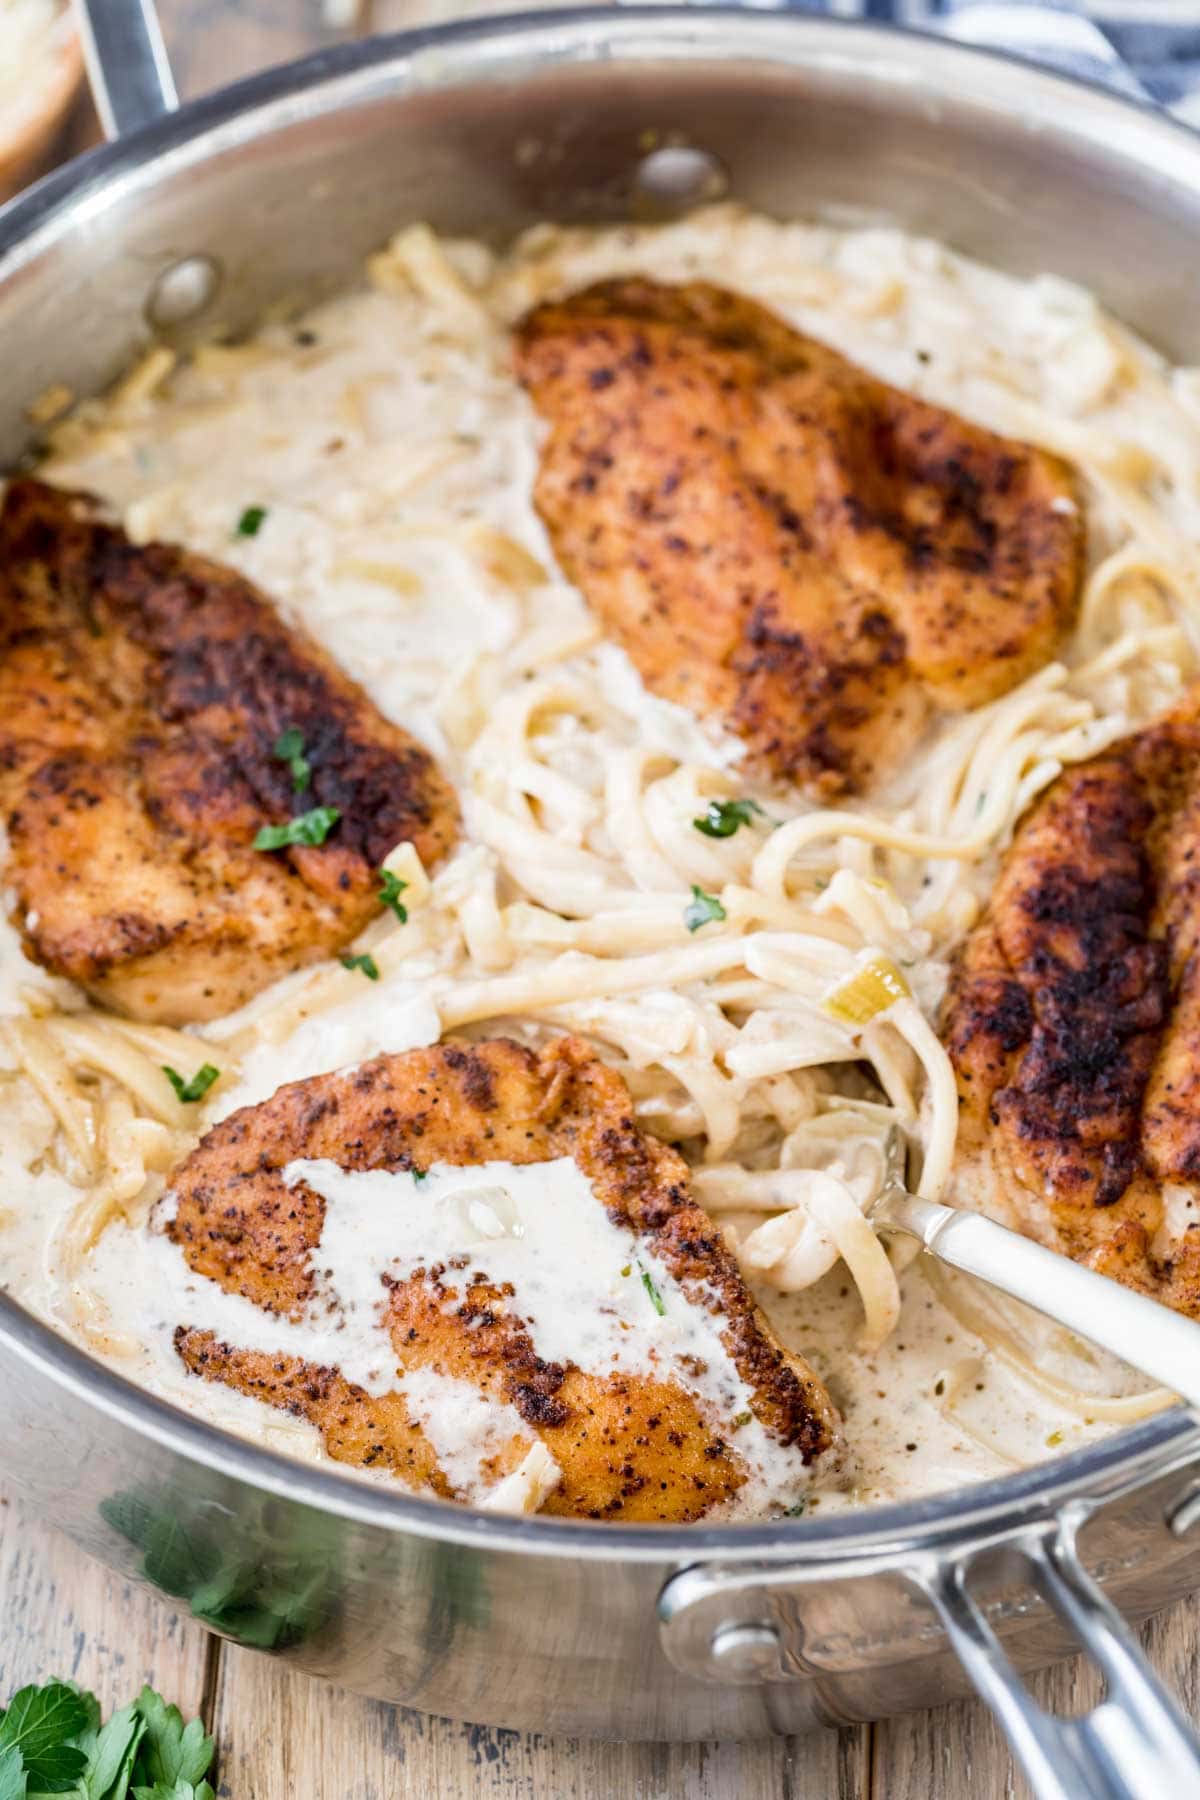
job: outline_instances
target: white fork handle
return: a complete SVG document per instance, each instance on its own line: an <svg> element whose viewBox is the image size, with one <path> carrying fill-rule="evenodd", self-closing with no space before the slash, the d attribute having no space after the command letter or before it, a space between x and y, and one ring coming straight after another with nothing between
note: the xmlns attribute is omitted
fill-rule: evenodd
<svg viewBox="0 0 1200 1800"><path fill-rule="evenodd" d="M981 1215L922 1200L895 1186L887 1188L871 1210L872 1222L883 1229L902 1232L917 1239L938 1260L978 1278L1031 1307L1167 1387L1192 1406L1200 1407L1200 1324Z"/></svg>

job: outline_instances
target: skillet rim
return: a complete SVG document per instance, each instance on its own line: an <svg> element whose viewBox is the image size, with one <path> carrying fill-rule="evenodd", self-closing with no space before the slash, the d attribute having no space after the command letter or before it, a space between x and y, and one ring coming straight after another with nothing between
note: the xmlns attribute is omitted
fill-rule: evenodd
<svg viewBox="0 0 1200 1800"><path fill-rule="evenodd" d="M557 38L559 57L577 64L598 59L601 43L637 57L640 44L681 63L712 61L732 47L740 61L762 60L775 48L783 65L838 55L837 45L872 40L892 51L913 47L926 61L993 75L1001 90L990 103L1009 116L1073 101L1081 138L1112 148L1111 126L1135 124L1147 142L1122 151L1130 168L1179 181L1200 201L1200 135L1151 104L1006 53L872 20L764 11L722 4L682 13L677 5L640 5L626 12L593 6L466 19L337 46L249 77L196 99L54 171L0 209L0 282L14 277L23 265L70 230L77 215L91 216L155 178L161 161L196 163L287 125L299 100L321 94L320 112L341 110L341 91L372 70L381 78L377 98L402 91L427 50L439 57L434 84L443 89L488 77L488 53L517 56ZM1200 1423L1181 1405L1068 1455L958 1490L793 1525L781 1520L720 1525L647 1525L488 1514L398 1489L392 1492L326 1466L286 1457L188 1413L109 1369L0 1291L0 1345L91 1409L212 1473L355 1524L468 1547L592 1560L666 1561L803 1561L831 1565L925 1551L1025 1519L1044 1518L1071 1501L1101 1496L1200 1451Z"/></svg>

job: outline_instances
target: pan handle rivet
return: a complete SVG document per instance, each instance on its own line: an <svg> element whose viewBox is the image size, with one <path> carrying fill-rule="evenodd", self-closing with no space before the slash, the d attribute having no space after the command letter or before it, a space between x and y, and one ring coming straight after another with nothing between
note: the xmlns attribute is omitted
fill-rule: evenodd
<svg viewBox="0 0 1200 1800"><path fill-rule="evenodd" d="M633 178L633 196L636 210L649 216L670 218L683 215L692 208L722 198L728 190L728 178L717 158L702 148L683 145L666 145L651 151L639 163Z"/></svg>
<svg viewBox="0 0 1200 1800"><path fill-rule="evenodd" d="M710 1648L711 1660L715 1671L724 1679L743 1682L778 1677L781 1672L781 1643L776 1629L771 1624L730 1624L719 1627L714 1633Z"/></svg>
<svg viewBox="0 0 1200 1800"><path fill-rule="evenodd" d="M161 271L152 286L145 305L146 318L153 328L164 329L184 323L194 318L208 306L216 294L220 281L220 270L216 260L206 255L198 254L183 258Z"/></svg>

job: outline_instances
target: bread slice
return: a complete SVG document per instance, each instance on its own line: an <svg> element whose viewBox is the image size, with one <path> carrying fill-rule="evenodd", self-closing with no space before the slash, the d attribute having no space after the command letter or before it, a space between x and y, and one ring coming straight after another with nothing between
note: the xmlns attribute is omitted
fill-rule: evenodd
<svg viewBox="0 0 1200 1800"><path fill-rule="evenodd" d="M7 199L44 170L81 83L83 68L81 47L66 0L0 0L0 200Z"/></svg>

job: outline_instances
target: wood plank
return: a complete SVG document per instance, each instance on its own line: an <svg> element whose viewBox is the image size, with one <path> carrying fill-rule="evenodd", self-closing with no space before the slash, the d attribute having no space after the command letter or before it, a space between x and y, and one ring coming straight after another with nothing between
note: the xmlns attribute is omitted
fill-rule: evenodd
<svg viewBox="0 0 1200 1800"><path fill-rule="evenodd" d="M0 1591L4 1599L0 1639L0 1703L20 1686L61 1674L96 1692L106 1711L133 1698L147 1680L189 1716L206 1710L206 1684L216 1665L210 1669L209 1634L194 1620L110 1574L63 1538L23 1512L16 1503L0 1499Z"/></svg>
<svg viewBox="0 0 1200 1800"><path fill-rule="evenodd" d="M668 1796L702 1800L867 1800L867 1729L750 1744L628 1745L562 1740L458 1724L371 1702L287 1670L257 1655L225 1646L221 1661L216 1713L220 1750L220 1794L231 1800L272 1800L290 1794L309 1800L497 1800L654 1800Z"/></svg>

